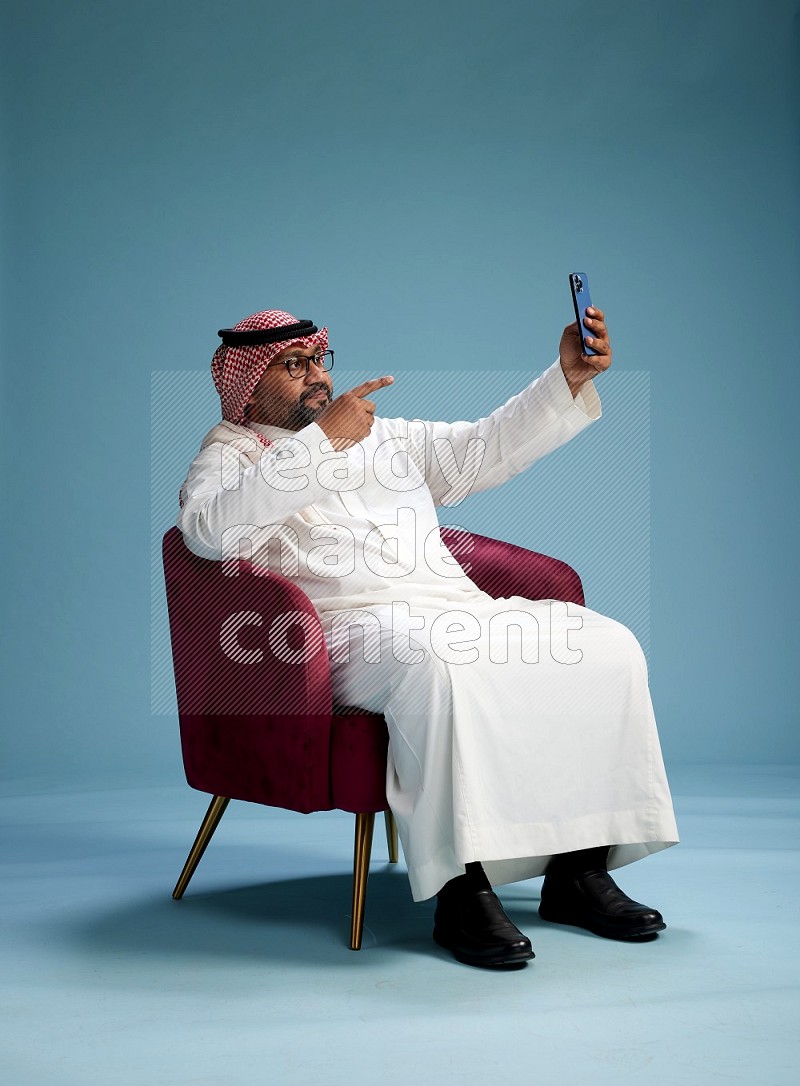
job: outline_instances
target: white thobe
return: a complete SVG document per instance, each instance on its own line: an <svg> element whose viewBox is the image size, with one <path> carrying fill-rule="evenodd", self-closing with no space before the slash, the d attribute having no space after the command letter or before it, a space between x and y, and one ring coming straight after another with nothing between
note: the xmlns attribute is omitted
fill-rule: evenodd
<svg viewBox="0 0 800 1086"><path fill-rule="evenodd" d="M376 418L369 436L347 451L335 452L317 423L296 432L253 424L272 443L265 449L246 428L222 422L207 435L182 487L178 524L191 551L203 557L234 562L240 554L291 577L308 595L320 616L331 663L334 702L384 713L389 731L387 797L398 824L414 899L429 898L473 861L481 861L493 885L542 874L552 854L608 844L612 869L677 842L678 838L648 687L647 666L638 641L627 627L582 606L514 597L495 600L469 580L468 535L459 563L441 542L435 506L454 506L468 494L499 485L600 418L600 401L591 382L573 399L558 362L484 420L452 423Z"/></svg>

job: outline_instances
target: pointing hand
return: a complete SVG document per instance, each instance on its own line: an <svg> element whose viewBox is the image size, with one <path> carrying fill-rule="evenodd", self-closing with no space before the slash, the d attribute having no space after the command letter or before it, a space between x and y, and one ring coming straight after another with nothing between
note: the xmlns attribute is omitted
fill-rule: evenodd
<svg viewBox="0 0 800 1086"><path fill-rule="evenodd" d="M369 433L374 421L375 404L371 400L366 398L370 393L393 383L394 377L384 376L363 383L334 399L316 420L336 451L346 449L363 440Z"/></svg>

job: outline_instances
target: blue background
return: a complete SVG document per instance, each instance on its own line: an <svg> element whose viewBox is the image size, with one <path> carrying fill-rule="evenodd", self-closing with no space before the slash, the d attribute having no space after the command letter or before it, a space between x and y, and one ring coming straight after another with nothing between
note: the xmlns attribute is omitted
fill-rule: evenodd
<svg viewBox="0 0 800 1086"><path fill-rule="evenodd" d="M565 274L579 267L590 273L594 300L608 311L615 347L614 372L597 384L606 409L649 375L652 504L649 620L651 683L665 754L670 762L798 762L796 638L797 431L792 308L798 295L797 15L792 2L408 2L404 3L29 2L4 6L2 79L4 83L3 433L6 489L4 627L6 777L168 781L180 776L177 724L150 709L151 532L171 523L151 524L150 388L153 371L207 372L217 329L263 307L281 307L330 325L340 389L352 371L387 372L416 381L429 368L435 394L415 405L419 415L453 395L453 417L478 394L494 405L493 374L503 365L502 395L551 363L571 308ZM567 557L584 575L589 606L626 619L620 587L625 545L607 515L561 531L514 517L529 490L461 509L463 524ZM619 445L609 462L599 437L608 417L563 453L573 487L599 507L622 486ZM191 451L217 409L209 391L207 420L195 428L196 397L174 421ZM188 463L165 464L159 486L176 491Z"/></svg>

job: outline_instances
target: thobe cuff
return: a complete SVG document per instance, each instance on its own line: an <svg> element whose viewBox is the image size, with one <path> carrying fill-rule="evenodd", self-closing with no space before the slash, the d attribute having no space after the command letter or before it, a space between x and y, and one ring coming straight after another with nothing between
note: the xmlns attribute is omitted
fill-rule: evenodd
<svg viewBox="0 0 800 1086"><path fill-rule="evenodd" d="M564 374L559 357L543 376L555 404L563 411L576 410L593 420L599 419L601 415L601 404L599 396L591 380L585 383L574 398Z"/></svg>

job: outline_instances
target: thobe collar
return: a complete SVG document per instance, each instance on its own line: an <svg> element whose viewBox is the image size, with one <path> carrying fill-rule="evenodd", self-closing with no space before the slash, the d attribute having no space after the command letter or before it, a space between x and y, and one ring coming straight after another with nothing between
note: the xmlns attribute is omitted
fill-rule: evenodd
<svg viewBox="0 0 800 1086"><path fill-rule="evenodd" d="M313 422L308 424L299 431L255 422L249 422L245 425L262 438L272 442L287 438L295 438L302 441L310 439L316 443L326 440L326 434ZM304 432L314 427L309 435ZM305 440L301 435L305 434Z"/></svg>
<svg viewBox="0 0 800 1086"><path fill-rule="evenodd" d="M283 438L296 436L299 431L295 431L271 425L262 424L252 421L247 423L248 428L253 430L267 438L273 441Z"/></svg>

